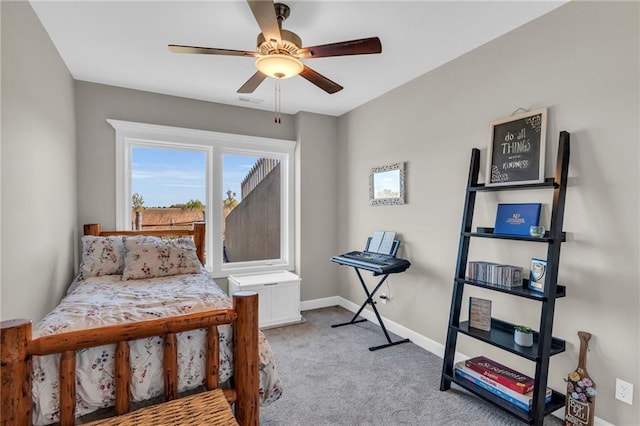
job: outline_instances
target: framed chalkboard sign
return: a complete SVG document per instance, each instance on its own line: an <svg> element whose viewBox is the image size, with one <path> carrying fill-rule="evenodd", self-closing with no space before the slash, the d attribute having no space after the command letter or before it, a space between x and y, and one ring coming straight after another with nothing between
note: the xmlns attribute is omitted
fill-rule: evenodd
<svg viewBox="0 0 640 426"><path fill-rule="evenodd" d="M490 140L488 148L486 176L485 186L502 186L519 184L540 183L544 181L547 109L541 108L536 110L514 115L491 122L490 129Z"/></svg>

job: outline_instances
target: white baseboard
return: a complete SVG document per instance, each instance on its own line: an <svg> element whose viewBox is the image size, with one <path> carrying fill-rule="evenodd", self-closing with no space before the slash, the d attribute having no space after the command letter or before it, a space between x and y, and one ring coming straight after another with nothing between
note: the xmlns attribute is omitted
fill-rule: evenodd
<svg viewBox="0 0 640 426"><path fill-rule="evenodd" d="M381 316L385 324L387 330L403 338L409 338L411 342L433 354L441 358L444 358L444 345L395 322L385 317ZM340 306L354 313L358 311L360 306L340 296L333 296L324 298L301 302L301 311L310 310L333 306ZM366 319L374 324L379 325L374 312L365 308L359 316ZM594 426L616 426L595 416L594 421ZM455 362L470 358L466 355L456 351L455 358ZM564 409L559 409L551 414L561 419L564 419Z"/></svg>
<svg viewBox="0 0 640 426"><path fill-rule="evenodd" d="M393 321L386 318L382 317L387 330L403 338L409 338L413 343L430 352L442 358L444 357L444 345L437 342L424 336ZM341 297L338 297L340 306L354 313L360 308L360 306ZM362 311L360 316L377 325L379 325L374 312L367 309ZM462 357L466 359L470 357Z"/></svg>
<svg viewBox="0 0 640 426"><path fill-rule="evenodd" d="M345 300L338 296L334 296L330 297L323 298L306 301L301 301L300 306L301 311L310 310L328 307L333 306L341 306L340 299Z"/></svg>
<svg viewBox="0 0 640 426"><path fill-rule="evenodd" d="M615 426L615 425L599 418L595 416L594 417L594 426ZM558 412L551 413L556 416L562 418L564 417L564 411L560 410L557 410L561 412L560 413L559 415L555 414Z"/></svg>

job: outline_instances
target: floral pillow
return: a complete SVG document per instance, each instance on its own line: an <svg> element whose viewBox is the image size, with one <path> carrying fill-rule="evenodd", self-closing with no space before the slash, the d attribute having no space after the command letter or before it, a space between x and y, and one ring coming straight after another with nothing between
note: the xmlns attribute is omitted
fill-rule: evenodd
<svg viewBox="0 0 640 426"><path fill-rule="evenodd" d="M182 274L200 273L201 265L197 256L194 242L188 238L179 238L172 240L164 240L158 237L147 236L124 237L125 254L124 259L124 269L122 279L127 280L161 277Z"/></svg>
<svg viewBox="0 0 640 426"><path fill-rule="evenodd" d="M80 268L80 279L85 279L91 277L107 275L122 275L124 267L124 246L123 237L119 236L100 237L98 236L84 236L82 239L82 262Z"/></svg>

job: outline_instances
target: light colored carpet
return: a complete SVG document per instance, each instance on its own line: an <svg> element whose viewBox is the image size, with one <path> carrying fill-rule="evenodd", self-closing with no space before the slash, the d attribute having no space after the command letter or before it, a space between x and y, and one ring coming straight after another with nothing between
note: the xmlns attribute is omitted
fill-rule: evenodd
<svg viewBox="0 0 640 426"><path fill-rule="evenodd" d="M368 347L387 343L382 330L377 326L367 322L331 329L331 324L349 321L353 314L339 306L302 312L307 323L264 331L274 352L285 391L281 399L261 409L260 422L262 426L345 425L523 425L516 419L454 385L446 393L439 390L442 359L411 343L405 343L371 352ZM562 425L562 420L547 415L544 426ZM391 335L394 341L399 337Z"/></svg>

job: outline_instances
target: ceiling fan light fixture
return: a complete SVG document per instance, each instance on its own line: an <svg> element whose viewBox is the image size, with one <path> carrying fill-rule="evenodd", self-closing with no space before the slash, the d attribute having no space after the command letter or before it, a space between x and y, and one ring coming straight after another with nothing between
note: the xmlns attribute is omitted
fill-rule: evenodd
<svg viewBox="0 0 640 426"><path fill-rule="evenodd" d="M260 57L256 60L255 65L258 70L269 77L281 79L288 78L298 75L303 71L304 67L301 61L296 58L289 55L281 54L272 54L270 55Z"/></svg>

